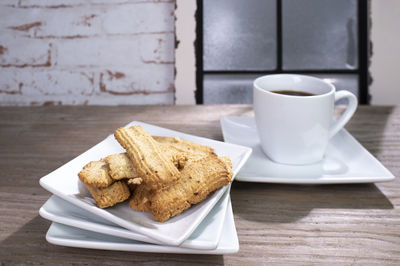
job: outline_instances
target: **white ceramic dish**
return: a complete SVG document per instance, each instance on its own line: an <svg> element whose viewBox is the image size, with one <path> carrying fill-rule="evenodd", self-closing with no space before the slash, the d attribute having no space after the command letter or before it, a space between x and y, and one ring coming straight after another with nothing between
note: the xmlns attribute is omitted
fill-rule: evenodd
<svg viewBox="0 0 400 266"><path fill-rule="evenodd" d="M302 184L324 184L347 183L366 183L390 181L394 179L393 175L375 158L353 137L344 129L339 132L330 140L326 154L322 162L310 165L298 166L279 164L272 161L265 155L261 149L254 119L253 117L226 116L221 118L221 126L225 142L247 146L252 148L253 152L245 165L237 175L235 180L250 182L279 183Z"/></svg>
<svg viewBox="0 0 400 266"><path fill-rule="evenodd" d="M163 253L177 253L200 254L225 254L238 252L239 248L239 244L233 217L232 208L229 200L226 212L222 235L217 247L211 250L197 249L192 249L181 247L156 245L118 237L92 232L69 226L56 223L52 223L46 235L47 242L57 245L73 247L97 249L127 251Z"/></svg>
<svg viewBox="0 0 400 266"><path fill-rule="evenodd" d="M47 190L65 200L81 208L129 230L142 234L164 244L177 246L187 239L206 216L222 196L229 186L222 187L205 200L163 223L158 222L153 220L152 215L148 213L135 211L129 207L127 201L107 209L101 209L97 207L84 185L80 181L77 175L84 165L91 161L98 160L114 153L124 152L124 150L111 134L104 140L79 156L47 175L40 179L40 185ZM152 135L165 136L177 136L183 139L210 146L215 149L216 153L221 156L229 156L232 162L234 177L252 153L250 148L194 136L140 122L135 121L125 126L140 125L148 132Z"/></svg>
<svg viewBox="0 0 400 266"><path fill-rule="evenodd" d="M98 216L84 210L54 195L40 208L39 214L44 218L52 221L58 223L82 229L95 232L138 241L143 242L157 244L161 244L161 243L151 238L118 226ZM181 247L196 249L215 249L217 246L221 236L222 228L225 219L225 215L229 199L229 191L227 191L206 217L199 225L189 238L184 241L180 246Z"/></svg>

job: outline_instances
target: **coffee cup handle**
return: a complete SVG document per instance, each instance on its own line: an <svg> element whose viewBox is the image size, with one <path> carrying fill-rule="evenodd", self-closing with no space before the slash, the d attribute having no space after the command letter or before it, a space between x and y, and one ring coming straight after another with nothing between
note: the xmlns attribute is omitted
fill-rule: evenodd
<svg viewBox="0 0 400 266"><path fill-rule="evenodd" d="M356 111L358 102L356 96L352 93L348 91L344 90L339 91L335 92L335 103L340 100L343 99L348 99L348 104L346 109L342 115L335 121L334 121L329 133L329 138L333 137L340 130L341 130L350 119Z"/></svg>

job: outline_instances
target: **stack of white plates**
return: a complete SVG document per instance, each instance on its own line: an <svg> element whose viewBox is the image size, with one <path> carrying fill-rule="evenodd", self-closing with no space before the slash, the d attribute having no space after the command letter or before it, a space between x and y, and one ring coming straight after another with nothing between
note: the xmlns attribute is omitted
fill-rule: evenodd
<svg viewBox="0 0 400 266"><path fill-rule="evenodd" d="M106 139L74 159L41 179L40 183L42 187L54 194L40 209L40 215L52 222L46 236L48 242L58 245L86 248L131 251L172 253L219 254L233 253L239 251L239 246L229 194L231 186L226 186L219 189L202 202L163 223L154 221L151 214L134 210L129 207L128 201L106 209L98 208L85 187L80 181L77 175L84 165L91 161L98 160L114 153L124 152L123 148L119 145L111 134ZM233 165L234 177L251 154L251 148L198 137L134 121L126 126L140 125L152 135L176 137L212 147L219 156L229 156Z"/></svg>

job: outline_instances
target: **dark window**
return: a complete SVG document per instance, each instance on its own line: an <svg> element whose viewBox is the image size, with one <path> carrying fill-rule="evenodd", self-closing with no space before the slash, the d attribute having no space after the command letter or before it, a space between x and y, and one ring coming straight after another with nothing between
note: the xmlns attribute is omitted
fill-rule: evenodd
<svg viewBox="0 0 400 266"><path fill-rule="evenodd" d="M252 81L257 77L265 74L282 73L296 73L312 75L329 80L340 90L344 89L351 91L359 97L360 103L368 104L368 2L361 0L244 0L198 0L197 27L197 88L196 99L197 103L211 104L222 103L252 103Z"/></svg>

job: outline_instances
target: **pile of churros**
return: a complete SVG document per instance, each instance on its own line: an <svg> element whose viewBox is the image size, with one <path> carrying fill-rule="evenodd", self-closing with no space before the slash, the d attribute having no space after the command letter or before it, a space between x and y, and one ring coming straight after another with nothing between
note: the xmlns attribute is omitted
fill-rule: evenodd
<svg viewBox="0 0 400 266"><path fill-rule="evenodd" d="M113 154L99 161L93 161L84 166L82 170L78 175L100 208L111 207L130 198L129 206L134 210L150 212L156 221L163 222L187 209L192 205L203 201L212 192L232 181L232 165L229 157L218 157L211 147L198 144L175 137L167 137L151 136L140 126L135 126L128 128L119 128L114 133L115 138L126 151L127 153Z"/></svg>

